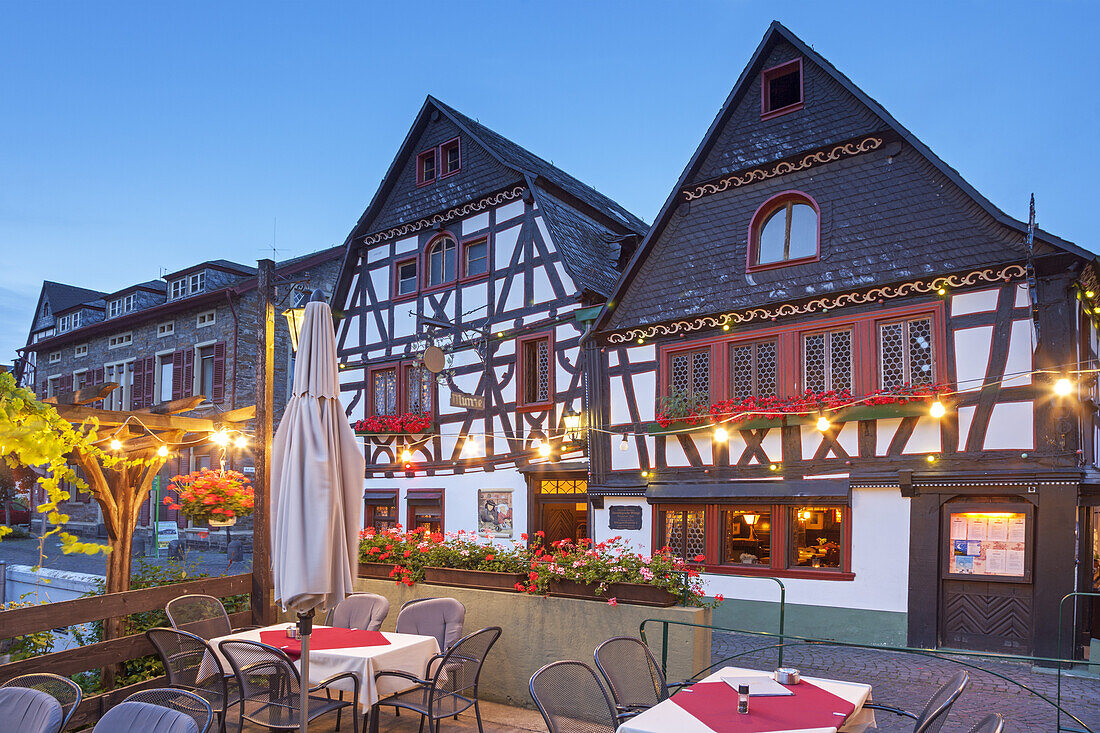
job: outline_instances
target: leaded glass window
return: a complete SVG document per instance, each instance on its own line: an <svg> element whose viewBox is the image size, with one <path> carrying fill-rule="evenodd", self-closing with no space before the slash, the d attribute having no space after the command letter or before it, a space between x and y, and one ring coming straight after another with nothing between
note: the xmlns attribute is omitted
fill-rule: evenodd
<svg viewBox="0 0 1100 733"><path fill-rule="evenodd" d="M397 372L396 367L372 371L372 415L392 415L397 413Z"/></svg>
<svg viewBox="0 0 1100 733"><path fill-rule="evenodd" d="M663 524L664 538L664 545L670 548L673 555L689 562L702 562L695 559L705 555L705 534L704 509L700 509L681 511L665 511Z"/></svg>
<svg viewBox="0 0 1100 733"><path fill-rule="evenodd" d="M730 384L731 396L735 399L744 399L750 397L774 396L777 391L777 342L773 340L745 344L741 343L732 345L730 351Z"/></svg>
<svg viewBox="0 0 1100 733"><path fill-rule="evenodd" d="M524 404L538 404L550 402L552 397L551 366L551 352L549 338L546 337L523 342L521 367L524 379L523 388Z"/></svg>
<svg viewBox="0 0 1100 733"><path fill-rule="evenodd" d="M879 329L880 351L880 375L882 388L889 389L908 384L912 385L931 384L934 380L933 322L931 316L906 321L882 324Z"/></svg>
<svg viewBox="0 0 1100 733"><path fill-rule="evenodd" d="M852 391L852 338L850 330L837 331L810 334L803 337L803 385L805 390L816 392L837 391Z"/></svg>
<svg viewBox="0 0 1100 733"><path fill-rule="evenodd" d="M412 413L428 413L432 412L433 388L435 383L433 374L421 365L414 365L406 368L405 398L406 402L406 411Z"/></svg>
<svg viewBox="0 0 1100 733"><path fill-rule="evenodd" d="M709 402L710 396L710 349L698 351L674 353L670 360L670 377L669 381L670 393L673 397L686 398L691 398L698 402Z"/></svg>

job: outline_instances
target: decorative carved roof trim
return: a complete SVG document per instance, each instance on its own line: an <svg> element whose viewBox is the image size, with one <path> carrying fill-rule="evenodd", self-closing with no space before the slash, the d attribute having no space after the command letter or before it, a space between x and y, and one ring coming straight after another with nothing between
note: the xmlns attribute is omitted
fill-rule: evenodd
<svg viewBox="0 0 1100 733"><path fill-rule="evenodd" d="M726 176L719 179L686 189L682 193L684 200L689 201L722 192L734 188L802 170L875 150L883 145L885 138L881 135L867 137L859 141L851 141L800 156L795 159L753 168Z"/></svg>
<svg viewBox="0 0 1100 733"><path fill-rule="evenodd" d="M607 338L609 344L616 344L692 332L704 329L744 324L756 321L773 321L780 318L824 312L845 306L863 304L934 292L941 288L956 289L982 283L1005 282L1025 277L1026 271L1023 265L1014 264L998 268L987 268L960 275L956 274L874 288L861 292L852 292L818 298L797 304L785 303L774 306L752 308L747 310L674 321L610 333Z"/></svg>
<svg viewBox="0 0 1100 733"><path fill-rule="evenodd" d="M364 237L363 245L370 246L389 239L403 236L436 226L467 215L521 197L526 191L525 186L517 186L511 189L500 192L446 211Z"/></svg>

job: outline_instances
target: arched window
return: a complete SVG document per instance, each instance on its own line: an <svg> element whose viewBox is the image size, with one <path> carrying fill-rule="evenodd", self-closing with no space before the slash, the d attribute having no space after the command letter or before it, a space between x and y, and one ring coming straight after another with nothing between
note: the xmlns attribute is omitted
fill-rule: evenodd
<svg viewBox="0 0 1100 733"><path fill-rule="evenodd" d="M749 267L762 267L779 265L813 259L818 256L819 233L819 211L815 202L806 195L795 192L786 192L770 199L758 209L751 226Z"/></svg>
<svg viewBox="0 0 1100 733"><path fill-rule="evenodd" d="M432 243L429 247L426 254L427 274L427 283L428 287L438 286L456 280L457 260L457 246L455 240L450 235L443 235Z"/></svg>

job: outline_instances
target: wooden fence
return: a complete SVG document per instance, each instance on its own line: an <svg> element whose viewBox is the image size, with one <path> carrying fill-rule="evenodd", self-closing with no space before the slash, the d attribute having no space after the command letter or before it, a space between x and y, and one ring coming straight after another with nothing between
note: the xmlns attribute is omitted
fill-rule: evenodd
<svg viewBox="0 0 1100 733"><path fill-rule="evenodd" d="M206 594L220 598L250 593L253 585L252 573L202 579L152 588L127 591L16 609L0 612L0 638L6 639L144 612L162 610L170 599L187 594ZM47 672L68 676L155 654L155 649L144 634L135 634L8 663L0 665L0 682L31 672ZM69 729L92 725L106 710L135 691L165 684L163 677L100 693L84 699L70 720ZM233 627L254 623L254 613L250 610L229 615Z"/></svg>

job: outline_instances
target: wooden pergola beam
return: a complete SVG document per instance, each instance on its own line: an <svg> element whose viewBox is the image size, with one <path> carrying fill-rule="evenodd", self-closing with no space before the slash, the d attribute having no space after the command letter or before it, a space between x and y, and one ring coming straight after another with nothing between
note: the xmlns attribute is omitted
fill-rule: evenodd
<svg viewBox="0 0 1100 733"><path fill-rule="evenodd" d="M83 388L72 392L46 398L42 402L53 405L82 405L92 403L105 398L120 385L112 382Z"/></svg>
<svg viewBox="0 0 1100 733"><path fill-rule="evenodd" d="M200 433L218 432L224 421L205 418L184 417L177 415L161 415L139 411L131 412L113 411L74 405L57 405L57 413L67 421L75 423L96 419L101 426L120 426L135 417L148 428L166 430L183 430L187 432Z"/></svg>

